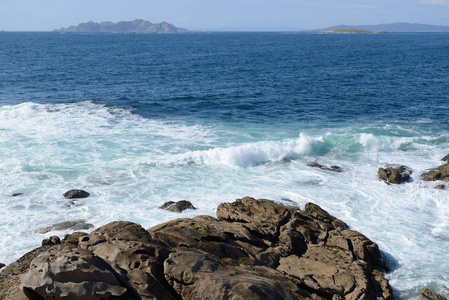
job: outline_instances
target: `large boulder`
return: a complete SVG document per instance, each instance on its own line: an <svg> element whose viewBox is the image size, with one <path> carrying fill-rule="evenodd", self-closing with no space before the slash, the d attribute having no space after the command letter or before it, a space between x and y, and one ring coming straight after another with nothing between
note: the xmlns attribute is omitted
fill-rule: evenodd
<svg viewBox="0 0 449 300"><path fill-rule="evenodd" d="M427 181L435 181L439 180L444 181L449 181L449 163L446 163L436 168L428 170L429 171L425 172L421 175L421 179Z"/></svg>
<svg viewBox="0 0 449 300"><path fill-rule="evenodd" d="M82 299L91 300L110 299L113 297L120 297L120 299L132 299L127 293L127 289L121 285L116 275L111 266L98 257L93 255L91 251L69 247L61 247L59 248L52 248L38 255L31 263L30 270L22 279L22 288L26 296L30 299Z"/></svg>
<svg viewBox="0 0 449 300"><path fill-rule="evenodd" d="M23 289L31 299L49 298L60 299L101 299L184 299L393 299L392 291L384 275L385 265L377 245L362 234L348 229L347 225L314 203L307 203L303 211L294 206L285 206L269 200L246 197L231 203L222 203L217 209L217 219L210 216L177 219L146 230L138 224L123 221L110 223L88 234L80 234L78 245L69 243L74 238L62 239L62 244L45 248L32 262L28 273L23 280ZM78 275L75 269L84 273Z"/></svg>
<svg viewBox="0 0 449 300"><path fill-rule="evenodd" d="M9 265L0 272L0 300L24 300L29 299L25 295L21 287L21 277L25 275L30 269L31 261L40 254L52 248L48 243L27 253L16 261ZM65 246L74 247L78 247L78 237L86 234L84 233L75 233L68 235L60 242ZM59 246L52 246L57 247Z"/></svg>
<svg viewBox="0 0 449 300"><path fill-rule="evenodd" d="M379 179L380 179L384 181L388 184L400 184L404 182L406 182L410 180L410 176L413 172L409 168L403 165L399 166L391 166L384 168L379 168L378 173Z"/></svg>

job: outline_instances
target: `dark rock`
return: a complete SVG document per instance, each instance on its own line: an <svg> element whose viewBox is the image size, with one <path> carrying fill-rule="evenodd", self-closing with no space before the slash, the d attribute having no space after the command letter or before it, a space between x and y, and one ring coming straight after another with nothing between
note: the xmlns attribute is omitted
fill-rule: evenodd
<svg viewBox="0 0 449 300"><path fill-rule="evenodd" d="M66 230L75 230L73 231L82 230L87 230L94 227L91 223L86 223L86 221L81 219L82 220L69 221L53 224L53 225L42 228L37 231L42 234L43 234L47 233L51 231Z"/></svg>
<svg viewBox="0 0 449 300"><path fill-rule="evenodd" d="M23 193L14 193L10 196L15 197L23 195Z"/></svg>
<svg viewBox="0 0 449 300"><path fill-rule="evenodd" d="M307 166L312 167L319 168L325 170L337 172L342 172L343 169L341 167L337 166L330 166L322 165L318 163L308 163Z"/></svg>
<svg viewBox="0 0 449 300"><path fill-rule="evenodd" d="M421 179L425 181L435 181L439 180L444 181L449 181L449 162L438 167L425 172L421 175Z"/></svg>
<svg viewBox="0 0 449 300"><path fill-rule="evenodd" d="M63 196L68 199L86 198L90 196L90 193L87 192L83 190L73 189L75 190L70 190L64 193Z"/></svg>
<svg viewBox="0 0 449 300"><path fill-rule="evenodd" d="M166 202L160 207L158 208L164 209L169 211L181 213L183 211L187 209L196 209L192 204L191 202L185 200L181 200L177 202L171 201Z"/></svg>
<svg viewBox="0 0 449 300"><path fill-rule="evenodd" d="M217 219L210 216L177 219L146 230L138 224L123 221L110 223L95 230L89 234L75 233L63 239L62 244L44 248L34 255L27 275L23 277L23 287L26 294L39 300L43 298L62 299L68 295L84 299L192 299L393 299L392 291L383 273L385 265L377 245L362 234L348 229L347 225L315 204L309 202L302 211L296 207L281 205L270 200L245 197L234 202L220 204L217 210ZM2 282L0 276L0 291Z"/></svg>
<svg viewBox="0 0 449 300"><path fill-rule="evenodd" d="M413 172L409 168L403 165L396 167L395 166L391 166L386 168L379 168L378 173L379 178L384 181L388 184L398 184L409 181L410 180L410 176Z"/></svg>
<svg viewBox="0 0 449 300"><path fill-rule="evenodd" d="M449 162L449 154L447 155L440 160L443 161Z"/></svg>
<svg viewBox="0 0 449 300"><path fill-rule="evenodd" d="M1 269L6 266L5 264L1 263L0 264L0 269Z"/></svg>
<svg viewBox="0 0 449 300"><path fill-rule="evenodd" d="M442 184L438 184L440 185L436 185L435 188L436 189L445 190L447 188L446 185Z"/></svg>
<svg viewBox="0 0 449 300"><path fill-rule="evenodd" d="M51 246L61 244L61 241L59 237L57 236L51 236L50 238L46 239L45 238L42 242L42 246Z"/></svg>
<svg viewBox="0 0 449 300"><path fill-rule="evenodd" d="M424 299L431 300L445 300L447 299L438 294L433 292L426 288L424 288L421 290L421 294Z"/></svg>

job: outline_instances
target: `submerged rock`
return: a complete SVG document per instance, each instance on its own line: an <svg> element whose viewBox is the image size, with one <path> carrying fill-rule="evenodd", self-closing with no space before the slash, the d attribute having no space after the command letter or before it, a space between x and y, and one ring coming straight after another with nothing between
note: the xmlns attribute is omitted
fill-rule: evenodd
<svg viewBox="0 0 449 300"><path fill-rule="evenodd" d="M424 299L429 300L445 300L447 299L438 294L433 292L426 288L424 288L421 290L421 294Z"/></svg>
<svg viewBox="0 0 449 300"><path fill-rule="evenodd" d="M196 209L192 204L191 202L185 200L181 200L177 202L171 201L166 202L161 206L158 208L163 209L164 209L169 211L181 213L183 211L187 209Z"/></svg>
<svg viewBox="0 0 449 300"><path fill-rule="evenodd" d="M429 171L425 172L421 175L421 179L427 181L435 181L439 180L444 181L449 181L449 163L446 163L436 168L428 170Z"/></svg>
<svg viewBox="0 0 449 300"><path fill-rule="evenodd" d="M86 220L81 219L79 220L71 221L67 221L59 223L54 224L50 226L45 227L38 230L39 233L43 234L47 233L51 231L70 230L76 231L81 230L87 230L94 227L91 223L86 223Z"/></svg>
<svg viewBox="0 0 449 300"><path fill-rule="evenodd" d="M285 206L269 200L246 197L233 202L220 204L217 210L217 219L210 216L177 219L146 230L138 224L123 221L110 223L87 234L80 235L78 245L67 242L73 238L64 239L60 245L42 247L39 255L35 254L27 275L23 277L23 291L35 299L49 298L64 299L74 297L84 299L248 299L393 299L392 291L383 274L384 265L378 246L362 234L348 229L345 223L331 215L316 204L308 203L302 211L293 206Z"/></svg>
<svg viewBox="0 0 449 300"><path fill-rule="evenodd" d="M392 166L385 168L379 168L378 173L379 179L383 180L384 181L388 184L398 184L409 181L410 180L410 176L412 173L411 169L406 166L402 165L398 166L399 167Z"/></svg>
<svg viewBox="0 0 449 300"><path fill-rule="evenodd" d="M18 192L20 193L15 193L11 194L11 197L17 197L23 195L23 193L22 193Z"/></svg>
<svg viewBox="0 0 449 300"><path fill-rule="evenodd" d="M446 185L442 184L438 184L440 185L436 185L435 188L436 189L444 190L447 189Z"/></svg>
<svg viewBox="0 0 449 300"><path fill-rule="evenodd" d="M74 190L70 190L64 193L63 196L68 199L86 198L90 196L90 193L87 192L83 190L73 189Z"/></svg>
<svg viewBox="0 0 449 300"><path fill-rule="evenodd" d="M342 172L343 169L341 167L337 166L330 166L322 165L318 163L308 163L307 166L312 167L319 168L325 170L337 172Z"/></svg>

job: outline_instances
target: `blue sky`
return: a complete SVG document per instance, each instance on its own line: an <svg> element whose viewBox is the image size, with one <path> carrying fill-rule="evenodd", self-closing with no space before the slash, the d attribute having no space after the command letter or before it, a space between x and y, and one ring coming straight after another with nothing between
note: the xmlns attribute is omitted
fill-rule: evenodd
<svg viewBox="0 0 449 300"><path fill-rule="evenodd" d="M46 31L90 21L129 21L139 18L154 22L166 21L179 27L200 30L241 29L278 30L302 30L322 28L340 24L351 25L360 25L399 22L405 22L441 25L449 25L449 0L329 0L302 1L298 0L225 0L221 1L215 0L53 0L0 0L0 29L11 31Z"/></svg>

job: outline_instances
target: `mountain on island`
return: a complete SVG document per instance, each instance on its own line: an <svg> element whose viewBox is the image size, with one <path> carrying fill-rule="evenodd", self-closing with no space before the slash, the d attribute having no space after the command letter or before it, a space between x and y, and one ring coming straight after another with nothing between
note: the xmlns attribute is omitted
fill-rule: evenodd
<svg viewBox="0 0 449 300"><path fill-rule="evenodd" d="M360 29L352 29L354 28L349 29L345 29L337 28L338 29L333 29L328 31L322 32L325 34L373 34L386 33L386 31L371 31Z"/></svg>
<svg viewBox="0 0 449 300"><path fill-rule="evenodd" d="M174 33L187 32L187 29L177 27L172 24L165 22L157 23L153 23L141 19L137 19L133 21L122 21L115 23L109 21L97 23L91 21L85 23L81 23L77 26L70 26L66 28L61 28L54 31L62 32L105 32L128 33Z"/></svg>
<svg viewBox="0 0 449 300"><path fill-rule="evenodd" d="M348 26L349 25L340 25L334 26L319 30L319 32L323 32L330 31L336 29L358 29L372 31L376 31L383 32L381 31L390 32L449 32L449 26L431 25L427 24L409 23L399 22L395 23L372 25L355 25L357 26L352 25Z"/></svg>

